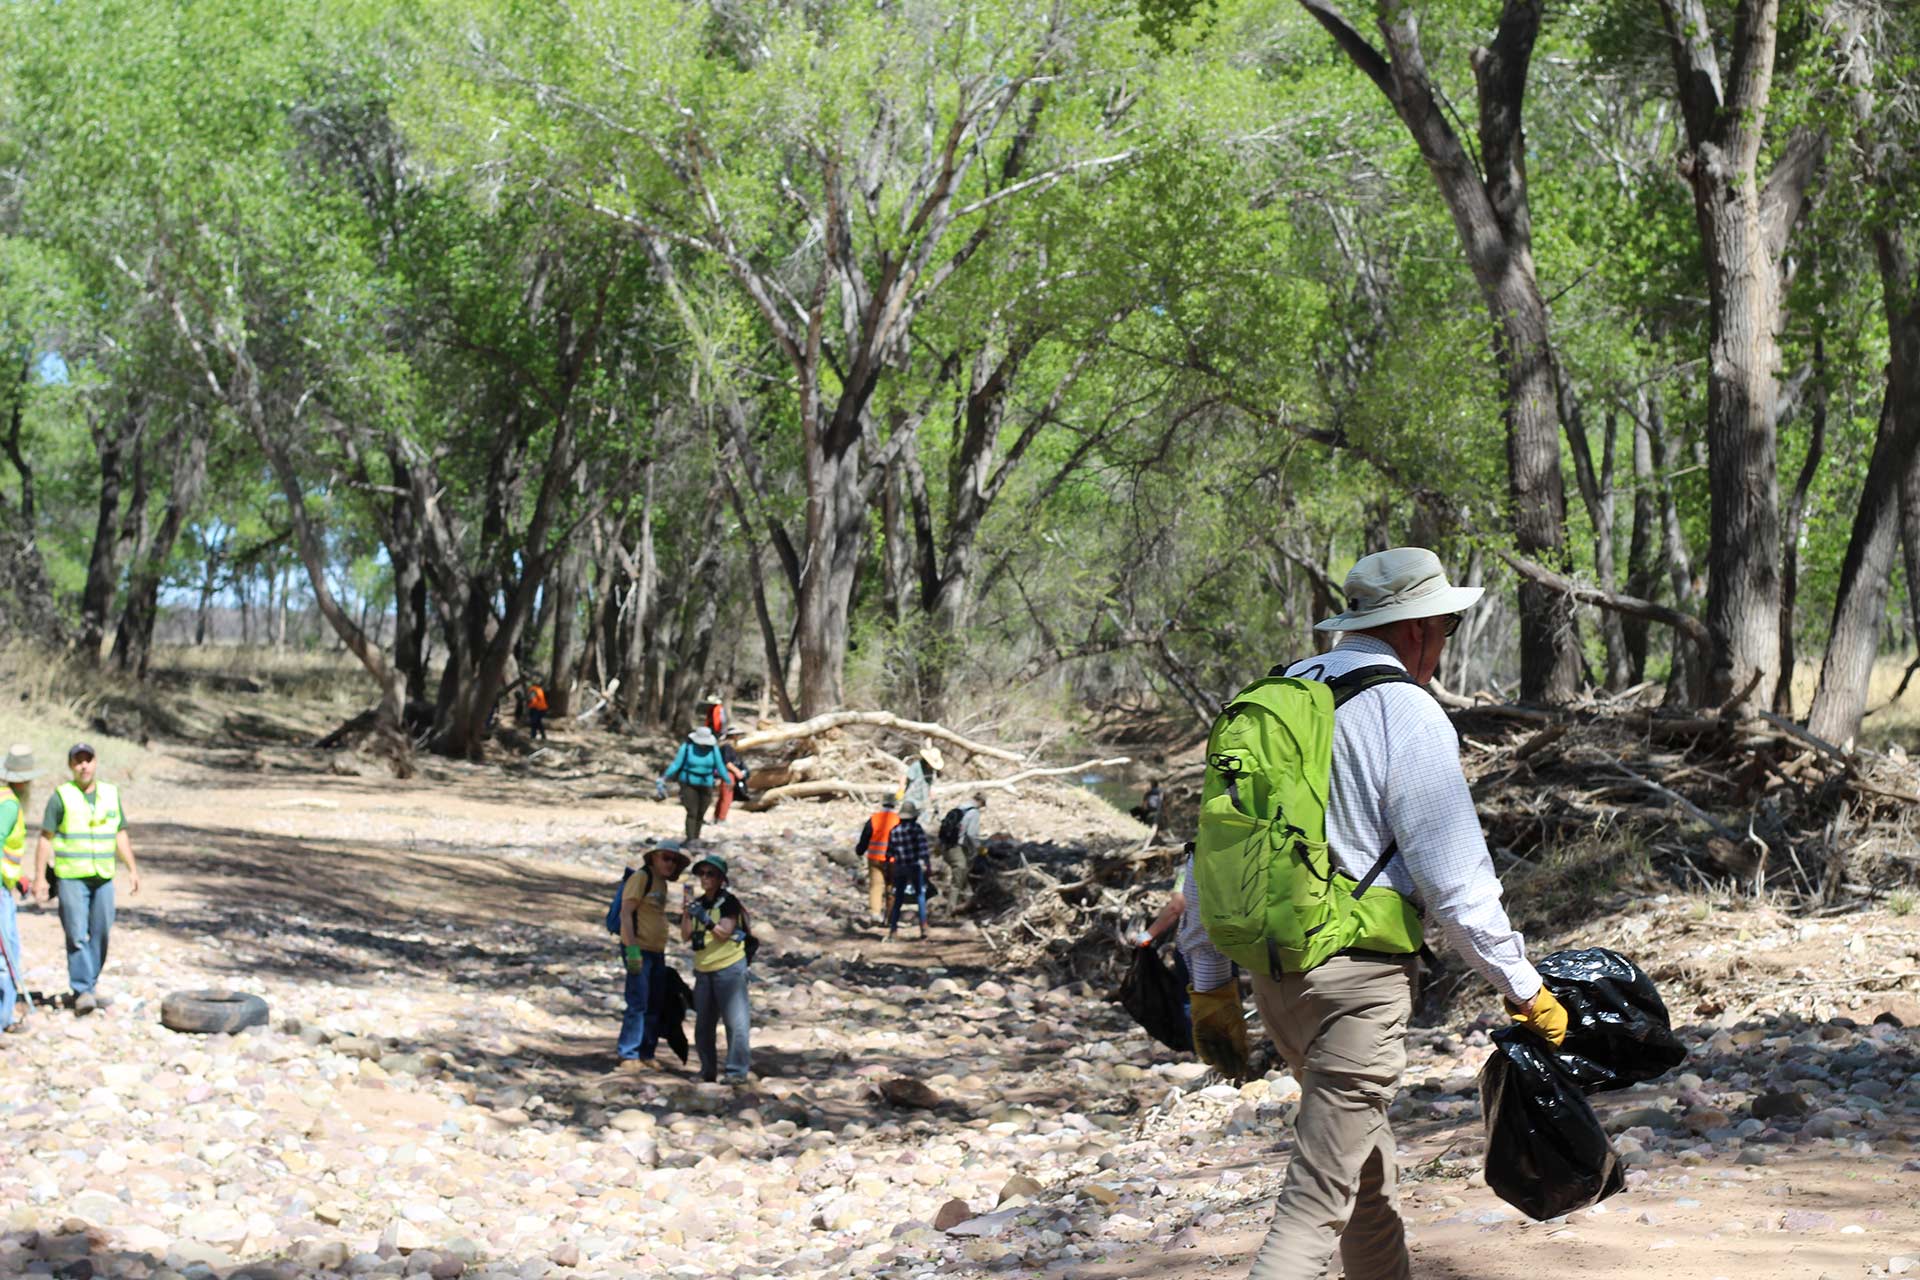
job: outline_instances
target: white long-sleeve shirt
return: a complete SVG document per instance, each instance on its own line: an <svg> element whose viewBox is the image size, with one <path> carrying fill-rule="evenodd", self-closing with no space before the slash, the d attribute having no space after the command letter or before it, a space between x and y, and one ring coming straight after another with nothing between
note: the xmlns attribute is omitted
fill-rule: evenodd
<svg viewBox="0 0 1920 1280"><path fill-rule="evenodd" d="M1505 996L1523 1004L1540 989L1542 979L1526 957L1523 937L1511 925L1460 761L1457 735L1441 707L1425 690L1408 683L1393 683L1366 690L1343 704L1335 718L1327 834L1338 868L1355 879L1363 878L1391 841L1399 848L1379 879L1423 909L1429 936L1437 933ZM1404 666L1388 644L1374 637L1350 632L1328 653L1293 664L1286 674L1323 680L1365 666Z"/></svg>

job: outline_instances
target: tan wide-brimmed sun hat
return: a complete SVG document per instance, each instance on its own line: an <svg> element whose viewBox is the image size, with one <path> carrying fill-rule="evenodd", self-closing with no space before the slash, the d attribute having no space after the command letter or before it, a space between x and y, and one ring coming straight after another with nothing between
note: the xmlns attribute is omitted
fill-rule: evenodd
<svg viewBox="0 0 1920 1280"><path fill-rule="evenodd" d="M32 747L28 744L14 744L9 748L4 761L0 761L0 781L5 783L28 781L41 776L43 771L36 768Z"/></svg>
<svg viewBox="0 0 1920 1280"><path fill-rule="evenodd" d="M936 772L944 770L944 759L937 746L929 745L922 748L918 754L920 759Z"/></svg>
<svg viewBox="0 0 1920 1280"><path fill-rule="evenodd" d="M1452 615L1473 606L1484 593L1484 588L1452 586L1436 554L1424 548L1405 547L1374 553L1357 562L1347 576L1343 588L1347 601L1346 611L1315 624L1318 631L1361 631L1403 620Z"/></svg>

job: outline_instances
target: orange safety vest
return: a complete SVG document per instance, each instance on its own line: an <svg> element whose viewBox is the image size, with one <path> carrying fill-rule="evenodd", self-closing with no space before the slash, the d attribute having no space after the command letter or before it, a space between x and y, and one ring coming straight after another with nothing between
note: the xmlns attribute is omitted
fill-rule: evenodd
<svg viewBox="0 0 1920 1280"><path fill-rule="evenodd" d="M530 690L528 705L531 710L545 712L548 708L548 701L543 687L534 684Z"/></svg>
<svg viewBox="0 0 1920 1280"><path fill-rule="evenodd" d="M895 811L883 810L873 814L870 820L871 830L867 852L868 862L885 865L889 860L888 847L892 831L900 824L900 815Z"/></svg>

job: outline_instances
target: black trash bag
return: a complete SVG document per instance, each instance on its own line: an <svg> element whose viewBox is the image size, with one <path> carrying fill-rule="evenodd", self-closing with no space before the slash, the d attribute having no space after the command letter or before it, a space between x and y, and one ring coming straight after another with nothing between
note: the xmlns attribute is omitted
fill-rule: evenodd
<svg viewBox="0 0 1920 1280"><path fill-rule="evenodd" d="M1550 1219L1596 1203L1623 1189L1624 1177L1619 1158L1580 1086L1545 1039L1526 1027L1508 1026L1491 1033L1496 1049L1480 1072L1479 1085L1488 1144L1485 1166L1486 1183L1500 1198L1537 1221Z"/></svg>
<svg viewBox="0 0 1920 1280"><path fill-rule="evenodd" d="M1133 962L1119 989L1118 1000L1136 1022L1167 1047L1184 1052L1192 1052L1192 1040L1184 987L1151 947L1136 947Z"/></svg>
<svg viewBox="0 0 1920 1280"><path fill-rule="evenodd" d="M1668 1013L1651 979L1627 957L1603 947L1555 952L1536 965L1545 984L1568 1012L1568 1035L1558 1050L1560 1061L1587 1094L1624 1088L1658 1078L1686 1060L1687 1050L1672 1031Z"/></svg>

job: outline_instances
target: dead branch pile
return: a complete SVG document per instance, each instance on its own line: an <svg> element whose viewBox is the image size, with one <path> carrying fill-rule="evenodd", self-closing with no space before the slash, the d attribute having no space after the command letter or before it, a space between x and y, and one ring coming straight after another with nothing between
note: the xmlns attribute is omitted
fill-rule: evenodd
<svg viewBox="0 0 1920 1280"><path fill-rule="evenodd" d="M807 721L756 730L739 739L739 750L752 753L754 800L743 807L759 811L785 800L845 796L874 800L896 792L907 772L909 758L923 746L937 741L948 745L958 758L948 762L949 774L931 789L938 800L986 789L1013 791L1023 782L1120 767L1131 762L1125 757L1110 757L1048 767L1014 750L977 741L939 724L906 719L884 711L842 711L819 716ZM877 728L905 741L898 756L869 738L853 736L852 729ZM768 748L788 746L798 752L785 760L764 758ZM979 761L1016 766L1013 772L990 773Z"/></svg>
<svg viewBox="0 0 1920 1280"><path fill-rule="evenodd" d="M1913 841L1914 806L1920 805L1920 772L1897 749L1887 753L1837 746L1772 713L1744 710L1739 698L1717 712L1673 712L1637 704L1637 693L1549 711L1490 705L1467 705L1451 712L1482 821L1503 871L1585 837L1625 836L1678 876L1710 891L1784 894L1805 904L1830 906L1920 879Z"/></svg>
<svg viewBox="0 0 1920 1280"><path fill-rule="evenodd" d="M975 876L975 912L987 916L981 932L999 960L1016 970L1103 981L1113 977L1125 955L1121 940L1127 931L1145 925L1164 905L1181 857L1179 845L1160 845L1143 849L1135 842L1113 839L1086 845L992 841L986 854L987 870Z"/></svg>

